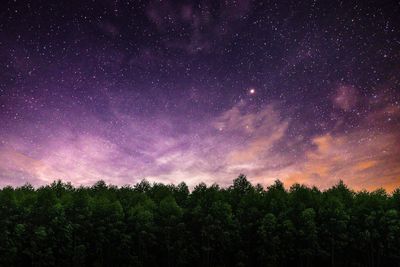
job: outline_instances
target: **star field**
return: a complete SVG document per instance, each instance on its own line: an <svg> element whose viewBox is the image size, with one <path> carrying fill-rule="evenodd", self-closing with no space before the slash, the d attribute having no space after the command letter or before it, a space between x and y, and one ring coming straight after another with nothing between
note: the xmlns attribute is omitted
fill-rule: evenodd
<svg viewBox="0 0 400 267"><path fill-rule="evenodd" d="M26 1L6 1L0 13L0 186L29 184L42 185L59 178L77 184L91 184L100 179L119 185L135 183L142 178L163 183L186 181L191 187L199 182L227 184L240 173L245 173L252 182L268 185L278 178L288 185L298 182L325 188L341 179L355 189L394 188L400 184L400 4L396 1L252 1L248 0L226 1Z"/></svg>

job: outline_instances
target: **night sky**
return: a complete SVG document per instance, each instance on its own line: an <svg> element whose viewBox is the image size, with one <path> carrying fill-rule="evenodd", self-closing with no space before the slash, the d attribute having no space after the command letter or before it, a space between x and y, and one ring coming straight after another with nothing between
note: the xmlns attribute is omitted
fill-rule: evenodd
<svg viewBox="0 0 400 267"><path fill-rule="evenodd" d="M191 187L202 181L209 185L215 183L226 186L241 173L246 174L251 182L267 186L278 178L288 186L297 182L326 188L342 180L352 188L372 190L381 187L390 190L400 185L400 1L259 1L242 0L230 1L107 1L42 1L14 0L3 3L0 12L0 186L30 183L38 187L59 178L75 185L90 185L100 179L116 185L134 184L144 178L152 182L175 183L184 181Z"/></svg>

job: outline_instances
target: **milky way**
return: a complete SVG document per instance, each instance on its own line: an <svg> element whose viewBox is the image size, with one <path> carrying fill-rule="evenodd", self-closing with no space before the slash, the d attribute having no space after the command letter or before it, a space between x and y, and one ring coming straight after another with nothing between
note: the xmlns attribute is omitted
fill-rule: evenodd
<svg viewBox="0 0 400 267"><path fill-rule="evenodd" d="M201 182L226 186L240 173L246 174L252 182L268 185L278 178L288 185L298 182L325 188L342 179L352 188L369 190L381 187L391 190L400 184L400 5L398 1L196 1L15 1L3 3L0 15L0 186L31 184L39 186L59 178L77 185L89 185L100 179L116 185L132 184L144 178L155 182L174 183L184 181L191 186Z"/></svg>

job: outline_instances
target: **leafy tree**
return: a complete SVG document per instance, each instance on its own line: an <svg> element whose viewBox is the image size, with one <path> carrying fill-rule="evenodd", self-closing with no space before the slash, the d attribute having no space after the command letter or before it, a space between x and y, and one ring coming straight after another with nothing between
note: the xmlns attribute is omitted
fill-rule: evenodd
<svg viewBox="0 0 400 267"><path fill-rule="evenodd" d="M47 186L35 188L28 184L17 188L7 187L0 189L0 266L207 266L367 266L399 266L400 258L400 188L389 194L383 190L354 192L341 182L322 192L318 188L295 184L287 190L279 179L265 189L260 185L253 186L244 175L239 175L228 188L222 188L216 184L208 186L202 182L190 191L186 183L164 185L143 180L133 186L116 187L100 181L89 187L76 187L58 180Z"/></svg>

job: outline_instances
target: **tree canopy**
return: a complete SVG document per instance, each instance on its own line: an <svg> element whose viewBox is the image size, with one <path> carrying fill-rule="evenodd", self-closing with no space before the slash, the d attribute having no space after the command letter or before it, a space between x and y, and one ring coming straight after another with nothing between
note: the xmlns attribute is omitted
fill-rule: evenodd
<svg viewBox="0 0 400 267"><path fill-rule="evenodd" d="M221 266L400 266L400 188L389 195L383 190L354 192L341 182L325 191L296 184L287 189L279 180L265 189L260 185L253 186L244 175L240 175L230 187L222 188L215 184L210 186L200 183L190 192L185 182L177 185L151 184L144 180L133 186L116 187L100 181L90 187L75 187L60 180L36 189L29 185L15 188L6 186L0 190L0 266Z"/></svg>

